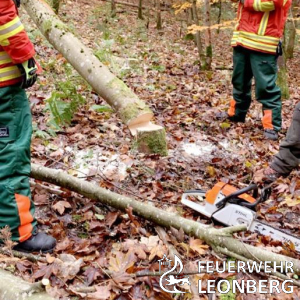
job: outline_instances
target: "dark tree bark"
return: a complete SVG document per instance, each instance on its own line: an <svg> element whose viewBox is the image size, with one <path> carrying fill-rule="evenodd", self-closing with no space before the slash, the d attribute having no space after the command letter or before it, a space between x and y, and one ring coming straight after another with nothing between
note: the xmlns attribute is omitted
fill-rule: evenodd
<svg viewBox="0 0 300 300"><path fill-rule="evenodd" d="M156 27L159 31L160 30L162 29L162 25L161 10L160 0L156 0Z"/></svg>
<svg viewBox="0 0 300 300"><path fill-rule="evenodd" d="M116 15L116 5L115 0L111 0L111 17L115 17Z"/></svg>
<svg viewBox="0 0 300 300"><path fill-rule="evenodd" d="M206 53L204 69L206 70L210 70L211 69L212 57L212 49L211 34L211 30L210 25L211 27L210 20L210 2L209 0L205 0L205 6L204 4L205 12L205 18L204 23L207 28L205 36L205 49Z"/></svg>
<svg viewBox="0 0 300 300"><path fill-rule="evenodd" d="M142 20L144 19L143 16L143 9L142 4L143 6L143 0L139 0L138 13L138 18Z"/></svg>

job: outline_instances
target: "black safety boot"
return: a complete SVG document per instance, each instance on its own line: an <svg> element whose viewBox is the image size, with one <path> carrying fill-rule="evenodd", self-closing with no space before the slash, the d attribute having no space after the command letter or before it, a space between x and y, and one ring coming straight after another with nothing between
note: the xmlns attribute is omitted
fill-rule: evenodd
<svg viewBox="0 0 300 300"><path fill-rule="evenodd" d="M264 132L264 136L266 139L273 140L278 140L278 134L275 130L269 129L265 129Z"/></svg>
<svg viewBox="0 0 300 300"><path fill-rule="evenodd" d="M30 253L30 252L34 252L51 253L55 247L56 245L56 239L42 232L34 232L30 238L23 242L18 243L13 249L13 250Z"/></svg>

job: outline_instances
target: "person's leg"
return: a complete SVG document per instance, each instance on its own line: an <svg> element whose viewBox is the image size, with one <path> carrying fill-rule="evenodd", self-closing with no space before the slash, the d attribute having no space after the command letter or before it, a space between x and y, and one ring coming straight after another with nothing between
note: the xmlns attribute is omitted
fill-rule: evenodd
<svg viewBox="0 0 300 300"><path fill-rule="evenodd" d="M300 101L296 106L293 115L292 121L287 133L286 137L282 143L280 144L280 148L278 153L274 157L270 167L274 170L280 174L284 175L288 175L291 171L299 165L300 159Z"/></svg>
<svg viewBox="0 0 300 300"><path fill-rule="evenodd" d="M250 61L249 50L242 47L233 47L233 73L232 77L233 91L233 99L231 100L230 107L228 111L228 114L231 119L235 121L244 121L248 110L250 106L251 102L251 80L253 76Z"/></svg>
<svg viewBox="0 0 300 300"><path fill-rule="evenodd" d="M282 105L281 100L281 93L280 88L276 85L277 75L277 59L275 55L262 53L254 51L251 51L250 58L253 74L254 74L256 90L256 97L259 102L262 103L263 109L263 116L262 120L263 126L265 130L280 131L281 127L281 109Z"/></svg>
<svg viewBox="0 0 300 300"><path fill-rule="evenodd" d="M6 87L0 89L0 229L8 225L12 234L12 240L19 243L14 248L20 251L32 252L37 251L48 252L52 251L56 243L55 239L43 233L37 233L36 228L36 221L34 217L34 205L31 197L29 180L30 170L30 147L32 130L30 106L25 91L18 87Z"/></svg>
<svg viewBox="0 0 300 300"><path fill-rule="evenodd" d="M0 198L0 227L9 226L12 233L12 240L21 242L31 237L33 231L36 225L36 222L33 216L34 212L34 205L31 199L29 182L28 177L30 173L30 156L31 126L31 115L28 101L24 91L16 87L0 88Z"/></svg>

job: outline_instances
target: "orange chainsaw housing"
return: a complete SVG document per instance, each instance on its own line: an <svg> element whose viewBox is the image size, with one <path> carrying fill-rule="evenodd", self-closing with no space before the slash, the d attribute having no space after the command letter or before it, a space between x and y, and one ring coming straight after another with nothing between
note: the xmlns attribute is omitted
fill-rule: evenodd
<svg viewBox="0 0 300 300"><path fill-rule="evenodd" d="M225 197L237 191L237 187L236 189L235 187L223 182L218 182L213 188L206 193L206 201L211 204L215 204L214 203L220 191L221 192ZM254 203L256 200L256 199L245 193L238 196L238 198L239 198L246 201L250 203Z"/></svg>

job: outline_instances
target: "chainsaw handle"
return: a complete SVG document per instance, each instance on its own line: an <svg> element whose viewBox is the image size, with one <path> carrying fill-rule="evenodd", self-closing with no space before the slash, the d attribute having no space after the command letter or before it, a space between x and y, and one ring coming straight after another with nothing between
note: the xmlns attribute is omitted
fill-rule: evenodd
<svg viewBox="0 0 300 300"><path fill-rule="evenodd" d="M205 196L206 191L200 189L196 189L194 190L190 190L184 191L184 194L196 194L194 195L199 194L204 194Z"/></svg>
<svg viewBox="0 0 300 300"><path fill-rule="evenodd" d="M269 185L261 190L261 196L253 203L244 202L238 203L242 206L252 209L254 209L258 204L267 200L271 193L271 189Z"/></svg>
<svg viewBox="0 0 300 300"><path fill-rule="evenodd" d="M252 190L253 190L253 197L256 198L257 198L258 192L258 187L256 184L252 184L246 187L236 191L227 196L219 202L216 204L217 208L221 208L225 206L225 204L233 198L235 198L239 196ZM256 204L257 200L255 203L251 204L252 205ZM260 202L260 199L257 201ZM244 202L243 205L244 207ZM245 203L247 203L246 201Z"/></svg>
<svg viewBox="0 0 300 300"><path fill-rule="evenodd" d="M193 190L188 190L183 193L181 199L182 202L188 198L188 196L200 196L204 197L206 193L206 192L200 189L197 189Z"/></svg>

